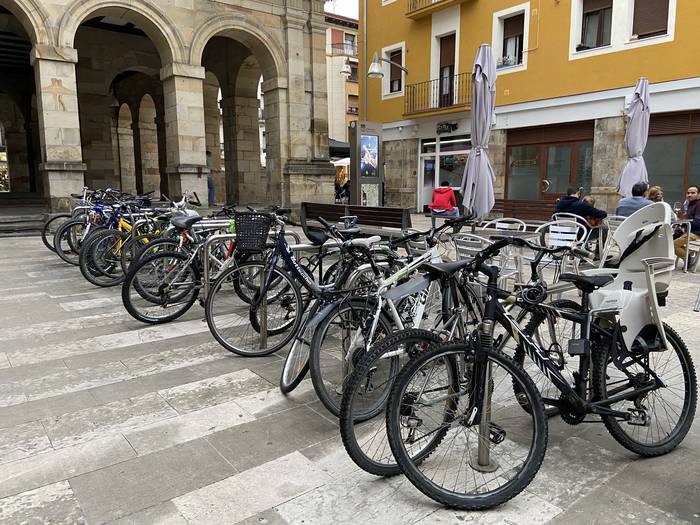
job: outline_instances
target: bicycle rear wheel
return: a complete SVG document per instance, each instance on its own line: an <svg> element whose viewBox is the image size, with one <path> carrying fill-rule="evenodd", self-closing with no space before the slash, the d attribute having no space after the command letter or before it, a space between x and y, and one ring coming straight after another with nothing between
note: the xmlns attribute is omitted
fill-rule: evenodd
<svg viewBox="0 0 700 525"><path fill-rule="evenodd" d="M476 422L470 423L472 399L475 387L473 383L474 353L462 343L451 343L434 347L417 355L400 373L393 386L387 408L387 432L392 451L400 468L415 487L432 499L451 508L474 510L490 508L503 503L520 493L534 478L544 458L547 440L547 424L541 399L531 379L510 357L484 347L480 348L491 378L481 395L492 398L487 410L480 410L481 415ZM513 388L515 382L532 407L530 412L523 411ZM428 457L419 455L424 450L428 451Z"/></svg>
<svg viewBox="0 0 700 525"><path fill-rule="evenodd" d="M597 399L604 400L611 396L629 392L638 384L644 384L657 377L664 385L636 397L614 404L609 408L621 411L630 410L643 410L647 415L647 425L633 425L610 416L601 416L605 426L616 441L629 450L643 456L658 456L668 453L684 440L693 422L697 403L697 381L695 369L687 347L679 335L670 327L663 323L670 348L664 351L651 351L632 353L624 350L622 341L604 348L595 348L592 375L594 393Z"/></svg>
<svg viewBox="0 0 700 525"><path fill-rule="evenodd" d="M401 473L400 469L393 456L386 435L386 422L385 409L391 388L401 366L412 356L432 346L441 342L441 338L433 332L417 329L407 329L396 333L375 345L359 361L347 380L343 393L339 420L341 435L345 449L353 461L365 471L378 476L392 476ZM399 361L399 366L384 366L394 355Z"/></svg>
<svg viewBox="0 0 700 525"><path fill-rule="evenodd" d="M301 293L296 283L288 273L279 267L270 267L263 261L250 261L229 267L221 273L214 282L206 300L205 313L210 330L219 343L231 352L247 357L268 355L281 349L296 335L303 316L302 299ZM260 282L263 275L267 276L268 284L264 301L260 301Z"/></svg>
<svg viewBox="0 0 700 525"><path fill-rule="evenodd" d="M125 307L131 316L140 321L151 324L158 324L168 322L178 318L188 311L197 299L201 285L200 274L195 264L189 264L189 258L186 254L174 252L160 252L144 258L131 267L122 286L122 299Z"/></svg>

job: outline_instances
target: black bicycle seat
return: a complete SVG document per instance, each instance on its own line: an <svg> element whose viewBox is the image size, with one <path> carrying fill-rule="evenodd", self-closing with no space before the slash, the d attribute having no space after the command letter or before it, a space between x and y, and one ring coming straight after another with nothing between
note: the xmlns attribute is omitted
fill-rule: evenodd
<svg viewBox="0 0 700 525"><path fill-rule="evenodd" d="M173 217L171 221L172 225L179 229L190 229L193 225L202 220L204 220L202 216L180 216L176 217Z"/></svg>
<svg viewBox="0 0 700 525"><path fill-rule="evenodd" d="M361 233L361 229L357 227L350 227L352 228L343 229L339 229L338 232L341 235L346 239L350 239L357 236Z"/></svg>
<svg viewBox="0 0 700 525"><path fill-rule="evenodd" d="M612 282L614 279L611 275L591 276L582 275L567 273L565 273L560 275L560 281L573 283L575 287L584 292L589 293Z"/></svg>
<svg viewBox="0 0 700 525"><path fill-rule="evenodd" d="M441 263L424 263L420 268L430 274L437 276L449 276L461 270L467 266L472 262L470 259L465 259L460 261Z"/></svg>

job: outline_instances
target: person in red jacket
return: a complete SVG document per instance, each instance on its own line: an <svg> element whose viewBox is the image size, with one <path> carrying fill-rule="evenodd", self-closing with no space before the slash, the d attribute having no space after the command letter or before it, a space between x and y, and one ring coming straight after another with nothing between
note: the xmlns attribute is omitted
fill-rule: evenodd
<svg viewBox="0 0 700 525"><path fill-rule="evenodd" d="M447 217L458 217L459 213L454 192L450 186L448 181L445 180L441 182L441 186L433 190L432 201L428 206L431 211L431 217L432 227L436 228L436 217L440 216Z"/></svg>

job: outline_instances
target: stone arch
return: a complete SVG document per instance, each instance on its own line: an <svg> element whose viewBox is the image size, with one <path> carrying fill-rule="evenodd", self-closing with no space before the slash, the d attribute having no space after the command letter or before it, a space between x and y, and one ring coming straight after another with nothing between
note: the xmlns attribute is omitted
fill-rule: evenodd
<svg viewBox="0 0 700 525"><path fill-rule="evenodd" d="M51 25L47 22L50 18L39 0L0 0L0 6L4 7L18 19L24 28L33 44L50 45L54 43L54 35Z"/></svg>
<svg viewBox="0 0 700 525"><path fill-rule="evenodd" d="M278 77L286 77L287 65L285 53L272 34L268 32L261 26L239 15L228 15L211 18L197 29L191 46L189 60L192 65L201 66L204 50L208 42L215 36L223 36L231 38L243 44L256 56L266 80Z"/></svg>
<svg viewBox="0 0 700 525"><path fill-rule="evenodd" d="M184 40L176 25L163 11L152 4L142 0L76 0L64 13L60 21L57 38L59 46L73 47L76 33L81 24L91 16L110 15L120 17L125 14L145 32L157 48L163 64L174 62L182 62L186 57Z"/></svg>

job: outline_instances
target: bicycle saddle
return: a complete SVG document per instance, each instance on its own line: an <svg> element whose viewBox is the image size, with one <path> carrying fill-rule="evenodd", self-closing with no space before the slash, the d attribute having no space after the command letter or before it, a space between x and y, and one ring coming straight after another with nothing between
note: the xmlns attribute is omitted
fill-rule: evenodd
<svg viewBox="0 0 700 525"><path fill-rule="evenodd" d="M560 275L560 281L573 283L575 287L584 292L589 293L593 292L595 290L608 284L615 279L609 275L593 276L589 276L567 273L565 273Z"/></svg>
<svg viewBox="0 0 700 525"><path fill-rule="evenodd" d="M179 229L189 229L196 223L202 220L204 218L200 216L179 216L171 218L171 224Z"/></svg>
<svg viewBox="0 0 700 525"><path fill-rule="evenodd" d="M471 259L465 259L460 261L440 263L426 263L420 266L420 268L430 274L438 276L449 276L461 270L472 263Z"/></svg>

